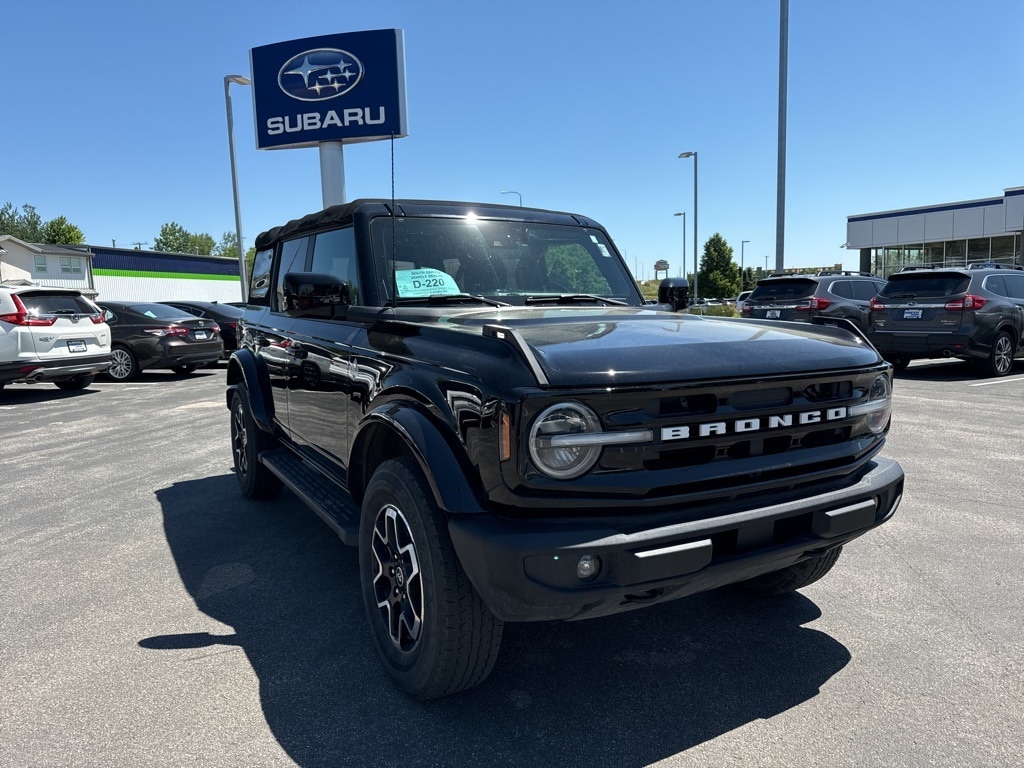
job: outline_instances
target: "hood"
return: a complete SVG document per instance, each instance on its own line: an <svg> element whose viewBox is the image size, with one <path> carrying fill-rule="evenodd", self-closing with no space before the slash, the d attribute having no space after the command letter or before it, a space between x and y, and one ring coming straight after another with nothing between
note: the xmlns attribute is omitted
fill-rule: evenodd
<svg viewBox="0 0 1024 768"><path fill-rule="evenodd" d="M468 329L493 323L516 330L530 347L553 386L598 386L738 378L756 375L807 373L862 367L881 363L879 355L867 341L846 330L825 326L700 316L633 308L561 308L501 309L444 317L443 324Z"/></svg>

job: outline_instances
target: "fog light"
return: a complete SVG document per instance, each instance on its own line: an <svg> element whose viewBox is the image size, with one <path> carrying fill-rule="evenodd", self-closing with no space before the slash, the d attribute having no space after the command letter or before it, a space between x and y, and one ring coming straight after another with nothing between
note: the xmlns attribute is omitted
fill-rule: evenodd
<svg viewBox="0 0 1024 768"><path fill-rule="evenodd" d="M601 560L599 556L587 554L580 558L577 567L577 575L580 580L587 581L594 579L601 570Z"/></svg>

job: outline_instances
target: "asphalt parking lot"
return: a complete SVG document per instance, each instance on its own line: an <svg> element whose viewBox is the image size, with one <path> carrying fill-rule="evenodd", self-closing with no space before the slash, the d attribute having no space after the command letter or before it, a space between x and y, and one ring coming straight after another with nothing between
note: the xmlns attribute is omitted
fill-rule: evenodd
<svg viewBox="0 0 1024 768"><path fill-rule="evenodd" d="M1020 766L1024 762L1024 512L1021 454L1024 447L1024 362L1006 380L977 379L959 362L916 362L896 380L893 427L886 453L904 464L907 495L893 520L848 547L832 574L796 595L766 599L724 590L606 619L569 623L508 625L496 669L484 684L462 695L426 704L414 703L392 688L375 659L359 596L356 554L287 491L271 503L244 500L231 473L223 366L182 378L157 370L128 385L101 380L84 392L62 392L49 385L10 385L0 398L3 451L0 529L0 766L719 766Z"/></svg>

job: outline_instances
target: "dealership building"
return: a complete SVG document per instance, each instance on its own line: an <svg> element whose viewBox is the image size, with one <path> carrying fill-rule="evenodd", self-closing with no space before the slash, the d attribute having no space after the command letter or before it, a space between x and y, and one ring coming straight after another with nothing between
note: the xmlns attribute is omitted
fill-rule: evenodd
<svg viewBox="0 0 1024 768"><path fill-rule="evenodd" d="M991 262L1024 266L1022 255L1022 234L1024 230L1024 187L1007 188L999 197L848 216L845 248L860 251L860 270L885 277L910 266L964 267L974 262Z"/></svg>

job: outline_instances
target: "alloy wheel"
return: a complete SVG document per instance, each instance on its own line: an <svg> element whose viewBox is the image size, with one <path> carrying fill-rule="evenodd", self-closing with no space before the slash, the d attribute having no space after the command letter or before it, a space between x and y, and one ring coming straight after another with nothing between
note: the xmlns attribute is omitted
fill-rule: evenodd
<svg viewBox="0 0 1024 768"><path fill-rule="evenodd" d="M1000 375L1004 375L1009 372L1013 364L1012 343L1010 337L1004 333L997 338L992 352L993 358L993 365L996 371Z"/></svg>
<svg viewBox="0 0 1024 768"><path fill-rule="evenodd" d="M237 471L244 476L249 472L247 447L248 443L248 433L246 429L246 420L243 405L238 402L232 412L232 448Z"/></svg>
<svg viewBox="0 0 1024 768"><path fill-rule="evenodd" d="M122 380L130 377L133 370L134 364L131 354L128 350L119 347L112 350L111 363L107 371L108 375L117 380Z"/></svg>
<svg viewBox="0 0 1024 768"><path fill-rule="evenodd" d="M402 651L412 651L421 636L424 614L424 596L419 560L408 521L396 506L388 504L378 512L373 529L371 549L373 570L373 587L377 605L393 644Z"/></svg>

